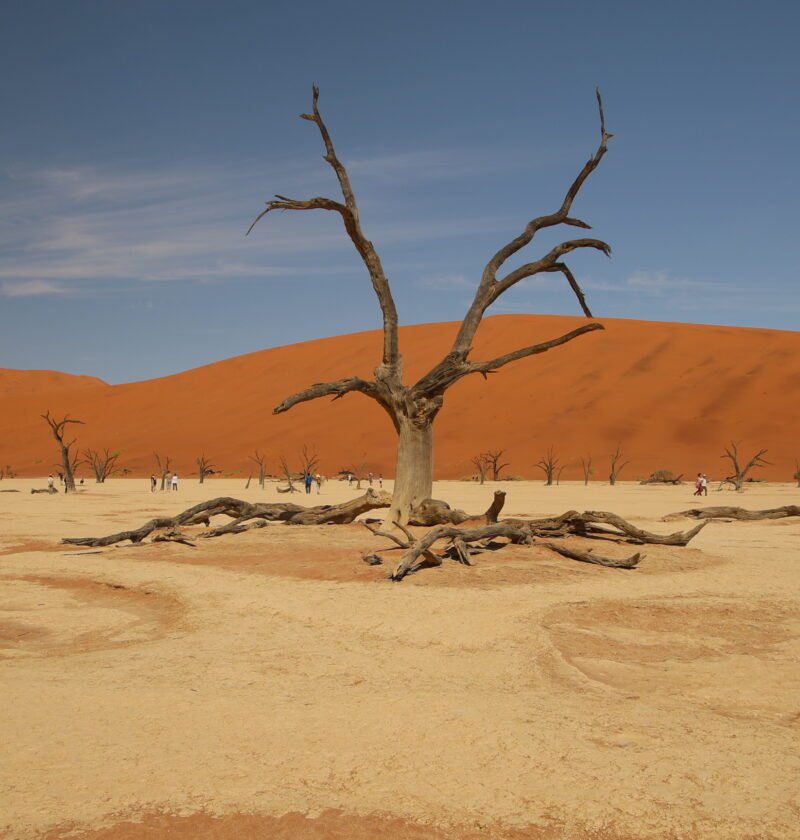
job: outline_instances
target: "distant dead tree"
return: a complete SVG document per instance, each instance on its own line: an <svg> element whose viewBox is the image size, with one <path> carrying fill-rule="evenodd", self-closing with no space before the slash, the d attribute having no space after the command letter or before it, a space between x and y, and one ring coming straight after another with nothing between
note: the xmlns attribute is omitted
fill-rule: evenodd
<svg viewBox="0 0 800 840"><path fill-rule="evenodd" d="M559 459L555 457L554 447L550 446L545 454L540 461L534 465L543 470L546 478L545 485L550 486L552 485L556 467L559 463Z"/></svg>
<svg viewBox="0 0 800 840"><path fill-rule="evenodd" d="M800 460L796 460L796 468L793 477L797 482L797 486L800 487ZM6 470L11 469L7 467Z"/></svg>
<svg viewBox="0 0 800 840"><path fill-rule="evenodd" d="M588 486L590 478L594 473L594 470L592 466L592 457L590 453L587 457L581 457L581 462L584 479L584 485Z"/></svg>
<svg viewBox="0 0 800 840"><path fill-rule="evenodd" d="M214 464L207 460L204 454L202 454L195 460L198 467L199 483L203 484L206 476L214 474L219 471Z"/></svg>
<svg viewBox="0 0 800 840"><path fill-rule="evenodd" d="M3 468L0 468L0 480L7 478L11 479L16 477L16 473L13 469L11 465L7 465Z"/></svg>
<svg viewBox="0 0 800 840"><path fill-rule="evenodd" d="M473 464L477 470L478 481L482 485L485 483L486 475L490 465L489 464L487 453L480 453L471 459L471 464Z"/></svg>
<svg viewBox="0 0 800 840"><path fill-rule="evenodd" d="M356 480L356 489L361 489L361 482L365 480L367 471L367 464L363 461L358 462L354 462L345 470L339 471L351 476Z"/></svg>
<svg viewBox="0 0 800 840"><path fill-rule="evenodd" d="M278 487L277 489L279 493L289 493L300 492L294 485L293 475L285 456L280 456L279 460L282 472L287 483L287 487Z"/></svg>
<svg viewBox="0 0 800 840"><path fill-rule="evenodd" d="M618 477L621 472L631 461L625 461L620 463L623 456L621 451L620 444L618 444L614 452L612 453L611 458L609 482L612 487L616 484Z"/></svg>
<svg viewBox="0 0 800 840"><path fill-rule="evenodd" d="M500 450L496 451L488 450L485 454L489 467L492 472L492 481L499 481L501 470L509 466L509 463L501 463L501 459L504 454L505 450Z"/></svg>
<svg viewBox="0 0 800 840"><path fill-rule="evenodd" d="M164 491L166 487L167 476L169 475L171 466L171 458L168 456L162 456L158 453L154 452L154 456L156 460L160 477L160 490Z"/></svg>
<svg viewBox="0 0 800 840"><path fill-rule="evenodd" d="M88 448L83 451L83 461L90 466L94 474L97 483L104 483L107 477L118 471L117 463L118 459L121 454L121 449L111 453L107 447L102 452Z"/></svg>
<svg viewBox="0 0 800 840"><path fill-rule="evenodd" d="M556 475L556 485L560 485L560 481L561 475L566 465L561 465L558 470L557 474Z"/></svg>
<svg viewBox="0 0 800 840"><path fill-rule="evenodd" d="M314 446L309 447L307 444L303 444L301 452L301 461L302 471L304 476L309 474L313 475L317 470L319 459Z"/></svg>
<svg viewBox="0 0 800 840"><path fill-rule="evenodd" d="M433 423L443 404L445 392L464 377L475 374L486 376L511 363L563 345L587 333L604 328L598 323L587 324L553 339L524 347L482 362L469 359L476 333L487 310L503 294L527 278L544 274L562 274L573 291L585 316L592 318L585 296L563 258L575 251L592 248L610 256L610 245L596 238L576 238L558 243L540 257L508 270L503 267L529 244L538 232L563 225L588 230L589 224L571 215L572 205L583 185L606 153L611 134L606 131L602 100L597 90L601 142L567 190L560 207L553 212L530 220L520 233L498 249L484 267L476 292L448 353L410 387L403 382L403 361L400 353L398 315L392 292L378 253L362 229L360 215L348 173L339 158L318 107L319 89L313 86L312 112L301 116L316 125L325 148L324 159L336 174L343 201L320 196L304 200L276 195L255 218L247 233L265 216L274 211L327 211L340 215L346 231L367 270L383 315L383 355L372 380L355 376L315 385L288 397L272 410L278 415L301 403L324 397L340 398L349 393L357 392L375 400L388 415L398 436L398 444L393 501L385 521L406 524L412 507L431 497L433 477Z"/></svg>
<svg viewBox="0 0 800 840"><path fill-rule="evenodd" d="M75 491L74 471L77 467L79 461L72 455L71 450L77 439L69 441L65 440L66 427L70 424L85 424L82 420L72 419L66 414L61 420L57 420L48 411L41 417L46 421L52 432L55 439L59 445L61 457L61 464L64 474L65 492Z"/></svg>
<svg viewBox="0 0 800 840"><path fill-rule="evenodd" d="M650 474L649 478L639 481L640 485L651 485L655 484L674 485L682 484L682 474L675 476L671 470L667 469L659 469Z"/></svg>
<svg viewBox="0 0 800 840"><path fill-rule="evenodd" d="M726 484L730 484L734 487L736 491L742 491L744 483L750 471L755 468L772 464L762 457L769 450L765 449L761 449L754 455L742 466L740 463L740 455L738 449L739 442L731 441L730 445L725 447L724 454L719 457L729 460L733 469L733 473L722 480L720 484L720 488Z"/></svg>
<svg viewBox="0 0 800 840"><path fill-rule="evenodd" d="M266 456L259 453L260 452L256 449L255 454L250 456L249 459L258 465L258 479L259 485L262 489L265 487L266 467ZM249 480L248 485L249 487Z"/></svg>

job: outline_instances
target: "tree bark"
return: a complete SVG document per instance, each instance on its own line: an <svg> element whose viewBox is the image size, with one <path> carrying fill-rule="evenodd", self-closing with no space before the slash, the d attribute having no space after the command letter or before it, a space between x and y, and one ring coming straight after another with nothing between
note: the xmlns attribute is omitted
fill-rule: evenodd
<svg viewBox="0 0 800 840"><path fill-rule="evenodd" d="M682 517L706 520L715 519L732 519L746 521L766 520L800 516L800 506L794 505L788 505L782 507L757 511L744 509L740 507L719 506L697 509L691 509L668 515L665 520Z"/></svg>
<svg viewBox="0 0 800 840"><path fill-rule="evenodd" d="M263 524L270 520L299 525L344 524L352 522L360 515L373 509L389 507L391 500L389 494L382 491L376 491L370 488L363 496L338 505L325 505L307 508L291 503L252 503L229 497L219 497L194 506L173 517L162 517L154 518L138 528L101 537L65 538L60 541L64 544L98 547L111 545L128 540L136 544L140 543L154 531L168 529L172 530L184 526L203 524L209 527L211 517L222 515L230 517L233 521L201 533L198 537L208 538L245 531L244 523L257 519Z"/></svg>
<svg viewBox="0 0 800 840"><path fill-rule="evenodd" d="M398 523L405 525L408 521L411 509L418 506L432 496L433 473L433 433L432 424L420 426L415 424L407 418L401 417L396 421L399 428L399 438L394 487L392 503L386 518L387 524Z"/></svg>

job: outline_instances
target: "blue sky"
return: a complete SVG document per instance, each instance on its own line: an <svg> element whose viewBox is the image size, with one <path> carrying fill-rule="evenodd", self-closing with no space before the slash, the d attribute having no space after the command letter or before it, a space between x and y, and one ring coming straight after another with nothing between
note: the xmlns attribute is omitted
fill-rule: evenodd
<svg viewBox="0 0 800 840"><path fill-rule="evenodd" d="M364 228L380 252L404 323L461 319L486 259L534 216L553 211L599 139L594 87L601 87L612 145L572 209L615 249L611 261L594 251L569 259L597 316L798 329L800 264L795 233L800 216L799 4L787 2L365 2L46 2L5 0L0 41L0 109L0 366L93 374L113 383L155 377L261 348L380 326L380 314L369 280L337 218L323 213L274 214L245 237L249 223L273 194L339 197L314 126L296 117L310 108L311 83L321 87L320 107L356 189ZM580 313L560 274L527 280L500 300L491 312ZM526 261L555 239L551 237L524 253Z"/></svg>

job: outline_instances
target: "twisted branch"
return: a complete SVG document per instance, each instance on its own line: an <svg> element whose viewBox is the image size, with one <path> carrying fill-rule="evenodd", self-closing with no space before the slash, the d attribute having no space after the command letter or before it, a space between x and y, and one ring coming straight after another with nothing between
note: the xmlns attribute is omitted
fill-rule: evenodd
<svg viewBox="0 0 800 840"><path fill-rule="evenodd" d="M317 383L305 390L289 397L273 409L273 414L279 414L287 411L297 404L326 396L332 396L336 401L348 393L357 391L373 398L378 398L378 389L375 383L355 377L349 377L328 383Z"/></svg>
<svg viewBox="0 0 800 840"><path fill-rule="evenodd" d="M379 257L372 243L367 239L362 230L355 196L345 167L338 158L332 140L318 108L319 89L315 84L312 89L312 114L302 114L301 118L316 124L326 149L324 159L335 172L345 201L344 205L332 199L319 197L303 201L277 195L255 219L248 230L248 235L259 220L273 210L314 210L319 209L337 212L342 218L347 232L368 271L383 314L384 336L383 365L389 377L396 375L395 369L400 363L398 336L398 317L395 303Z"/></svg>

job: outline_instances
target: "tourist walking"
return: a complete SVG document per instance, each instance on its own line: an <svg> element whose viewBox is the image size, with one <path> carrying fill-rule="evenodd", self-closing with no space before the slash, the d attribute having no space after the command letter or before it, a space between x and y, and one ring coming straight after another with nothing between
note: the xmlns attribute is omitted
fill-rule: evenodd
<svg viewBox="0 0 800 840"><path fill-rule="evenodd" d="M304 477L305 489L306 494L311 494L311 489L313 481L313 477L310 472L307 472Z"/></svg>
<svg viewBox="0 0 800 840"><path fill-rule="evenodd" d="M155 493L157 486L157 479L155 475L151 473L150 480L150 487L151 493Z"/></svg>
<svg viewBox="0 0 800 840"><path fill-rule="evenodd" d="M171 477L170 485L172 491L178 491L178 473L173 473Z"/></svg>

